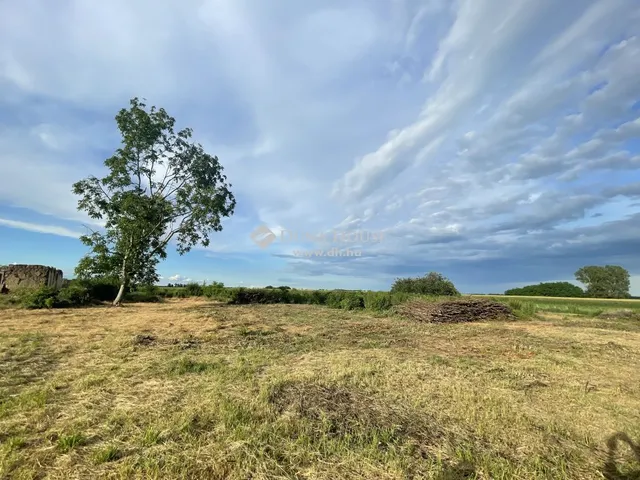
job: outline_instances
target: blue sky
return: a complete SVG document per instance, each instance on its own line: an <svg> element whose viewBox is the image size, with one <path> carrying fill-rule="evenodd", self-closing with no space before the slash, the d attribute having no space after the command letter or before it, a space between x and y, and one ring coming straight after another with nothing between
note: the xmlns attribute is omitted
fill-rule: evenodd
<svg viewBox="0 0 640 480"><path fill-rule="evenodd" d="M583 1L527 0L338 0L183 0L40 1L0 2L0 263L38 263L58 266L68 277L85 250L77 238L91 221L77 209L70 185L90 174L101 175L104 161L119 145L114 116L135 95L169 111L181 126L193 127L195 139L220 158L239 204L208 248L198 248L183 257L172 251L159 270L164 279L218 280L230 285L286 284L303 287L386 289L396 277L441 271L465 292L500 292L510 287L543 281L573 280L573 271L586 264L622 264L632 273L632 293L640 295L640 124L640 4L634 0ZM363 244L360 257L300 258L293 251L315 245L279 241L261 250L248 236L259 225L299 232L353 231L384 232L383 241Z"/></svg>

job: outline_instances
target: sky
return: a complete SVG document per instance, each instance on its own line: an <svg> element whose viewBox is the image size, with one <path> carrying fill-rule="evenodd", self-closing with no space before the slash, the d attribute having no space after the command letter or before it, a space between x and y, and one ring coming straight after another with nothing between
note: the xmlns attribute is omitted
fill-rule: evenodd
<svg viewBox="0 0 640 480"><path fill-rule="evenodd" d="M440 271L465 293L500 293L508 288L546 281L574 281L574 272L583 265L622 264L632 275L632 294L640 295L640 6L636 0L457 0L182 0L111 0L105 3L86 0L20 0L0 3L0 263L33 263L57 266L69 277L86 249L78 239L93 223L78 207L70 185L89 175L104 175L103 163L120 145L114 117L134 96L167 110L180 127L192 127L195 140L220 159L238 204L234 215L223 222L224 230L213 235L211 244L180 257L173 247L159 269L163 281L220 281L228 285L286 285L305 288L387 289L396 278ZM272 243L261 248L250 236L261 225L275 233ZM351 256L305 256L301 250L349 249Z"/></svg>

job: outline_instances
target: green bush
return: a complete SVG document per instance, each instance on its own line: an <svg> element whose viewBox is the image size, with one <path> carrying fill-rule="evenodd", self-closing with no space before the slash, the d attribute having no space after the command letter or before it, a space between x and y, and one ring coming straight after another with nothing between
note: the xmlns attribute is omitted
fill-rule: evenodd
<svg viewBox="0 0 640 480"><path fill-rule="evenodd" d="M162 296L157 293L150 290L141 289L129 293L125 298L126 302L147 303L155 303L163 301Z"/></svg>
<svg viewBox="0 0 640 480"><path fill-rule="evenodd" d="M340 308L347 310L354 310L361 309L365 307L363 296L357 293L353 293L349 292L342 300L340 304Z"/></svg>
<svg viewBox="0 0 640 480"><path fill-rule="evenodd" d="M171 298L176 296L175 293L176 293L174 289L167 287L160 287L158 291L158 295L164 298Z"/></svg>
<svg viewBox="0 0 640 480"><path fill-rule="evenodd" d="M21 292L17 298L20 306L30 309L57 308L65 308L85 306L94 302L91 297L88 289L77 284L69 283L68 286L57 291L49 287L27 290Z"/></svg>
<svg viewBox="0 0 640 480"><path fill-rule="evenodd" d="M158 286L150 284L143 284L145 285L140 285L135 288L135 291L146 295L159 295L160 290Z"/></svg>
<svg viewBox="0 0 640 480"><path fill-rule="evenodd" d="M120 287L119 281L117 279L109 278L105 278L101 279L75 279L70 281L68 286L78 286L86 288L91 298L98 301L113 301L116 297ZM125 292L128 293L130 289L128 287Z"/></svg>
<svg viewBox="0 0 640 480"><path fill-rule="evenodd" d="M68 287L64 288L57 292L54 303L52 306L56 308L62 308L86 306L95 302L90 293L89 289L80 285L70 284Z"/></svg>
<svg viewBox="0 0 640 480"><path fill-rule="evenodd" d="M285 290L281 289L281 291L287 291L287 297L288 303L295 304L307 304L311 303L310 301L311 297L307 291L301 290L292 290L294 289Z"/></svg>
<svg viewBox="0 0 640 480"><path fill-rule="evenodd" d="M327 293L326 300L326 305L333 308L341 308L343 299L346 297L344 290L332 290Z"/></svg>
<svg viewBox="0 0 640 480"><path fill-rule="evenodd" d="M228 296L225 288L223 283L214 281L211 285L203 286L203 295L209 298L219 300L226 300Z"/></svg>
<svg viewBox="0 0 640 480"><path fill-rule="evenodd" d="M516 288L505 291L505 295L530 296L561 297L584 297L585 293L581 288L568 282L548 282L535 285L531 285L519 288Z"/></svg>
<svg viewBox="0 0 640 480"><path fill-rule="evenodd" d="M55 304L56 290L49 287L44 287L26 291L21 295L21 305L26 308L33 309L52 308Z"/></svg>
<svg viewBox="0 0 640 480"><path fill-rule="evenodd" d="M229 297L229 303L236 304L262 304L289 303L290 298L287 291L276 289L270 289L250 288L238 287L240 288L231 289Z"/></svg>
<svg viewBox="0 0 640 480"><path fill-rule="evenodd" d="M391 293L405 293L426 295L435 296L460 296L460 294L452 282L441 274L436 272L431 272L423 277L413 278L408 278L396 279L391 289Z"/></svg>
<svg viewBox="0 0 640 480"><path fill-rule="evenodd" d="M384 311L389 309L393 306L392 297L391 293L383 292L368 292L364 297L364 306L367 310L380 311Z"/></svg>
<svg viewBox="0 0 640 480"><path fill-rule="evenodd" d="M194 297L203 296L203 286L197 283L193 282L192 283L188 283L184 288L184 292L185 291L187 296Z"/></svg>
<svg viewBox="0 0 640 480"><path fill-rule="evenodd" d="M419 295L401 292L394 292L390 294L390 298L393 306L398 305L403 303Z"/></svg>
<svg viewBox="0 0 640 480"><path fill-rule="evenodd" d="M322 290L312 290L308 291L308 295L309 301L308 303L318 305L325 305L327 301L327 297L328 295L326 291Z"/></svg>

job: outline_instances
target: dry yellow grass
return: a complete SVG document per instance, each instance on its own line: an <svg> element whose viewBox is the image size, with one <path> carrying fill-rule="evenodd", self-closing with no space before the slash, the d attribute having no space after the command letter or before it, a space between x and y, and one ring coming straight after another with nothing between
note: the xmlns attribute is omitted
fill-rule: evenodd
<svg viewBox="0 0 640 480"><path fill-rule="evenodd" d="M531 320L447 325L422 324L400 319L304 305L228 306L197 300L183 300L157 304L134 304L123 307L49 311L3 310L0 325L0 478L393 478L566 479L640 478L640 453L632 448L640 439L640 325L637 320L601 321L557 314Z"/></svg>

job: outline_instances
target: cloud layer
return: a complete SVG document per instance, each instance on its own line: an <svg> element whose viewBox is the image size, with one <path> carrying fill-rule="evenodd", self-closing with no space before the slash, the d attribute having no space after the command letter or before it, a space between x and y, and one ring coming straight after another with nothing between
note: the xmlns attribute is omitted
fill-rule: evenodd
<svg viewBox="0 0 640 480"><path fill-rule="evenodd" d="M101 163L119 143L113 116L134 95L166 108L182 126L190 126L208 151L219 156L234 187L239 209L207 251L180 258L186 276L197 279L213 276L202 272L202 262L225 262L228 281L309 285L384 287L396 277L440 270L468 291L488 291L529 282L571 279L579 265L618 262L638 276L640 236L640 89L636 70L640 62L640 5L632 0L585 1L467 0L320 1L264 3L256 0L110 1L67 0L56 3L28 0L0 3L0 227L74 237L88 219L76 211L70 183L102 169ZM295 257L294 249L317 247L307 242L276 242L267 249L257 248L248 235L259 224L301 232L353 229L384 232L384 242L363 245L360 258Z"/></svg>

